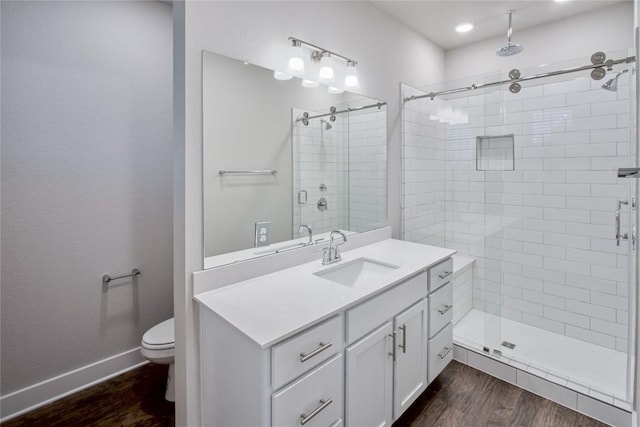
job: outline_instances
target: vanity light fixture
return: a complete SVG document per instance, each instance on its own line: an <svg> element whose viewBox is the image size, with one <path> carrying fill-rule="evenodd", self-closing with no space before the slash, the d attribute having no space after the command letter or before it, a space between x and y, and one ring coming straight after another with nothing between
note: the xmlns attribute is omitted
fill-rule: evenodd
<svg viewBox="0 0 640 427"><path fill-rule="evenodd" d="M344 71L338 73L345 76L344 87L349 89L358 88L359 84L356 67L357 61L331 51L293 37L289 37L291 44L291 55L288 64L288 72L296 76L324 83L336 89L340 89L338 85L331 84L336 80L336 72L333 68L337 65L335 59L343 61L345 65ZM310 58L312 63L319 63L320 67L317 76L311 76L305 75L304 68L304 60L300 53L303 48L308 48L311 52ZM297 67L298 71L292 71ZM303 86L307 87L303 81Z"/></svg>
<svg viewBox="0 0 640 427"><path fill-rule="evenodd" d="M465 33L470 31L474 28L474 24L470 22L465 22L459 24L454 27L455 31L459 33Z"/></svg>
<svg viewBox="0 0 640 427"><path fill-rule="evenodd" d="M345 76L345 83L344 85L346 89L359 89L359 82L357 70L355 63L351 61L347 61Z"/></svg>
<svg viewBox="0 0 640 427"><path fill-rule="evenodd" d="M290 74L298 76L303 76L305 69L305 63L304 63L302 46L301 42L295 39L290 39L291 41L290 54L287 65L287 69Z"/></svg>
<svg viewBox="0 0 640 427"><path fill-rule="evenodd" d="M324 52L320 54L321 56L320 64L321 66L319 72L319 78L320 82L325 83L332 83L335 79L335 75L333 67L329 64L329 60L330 54L326 52Z"/></svg>

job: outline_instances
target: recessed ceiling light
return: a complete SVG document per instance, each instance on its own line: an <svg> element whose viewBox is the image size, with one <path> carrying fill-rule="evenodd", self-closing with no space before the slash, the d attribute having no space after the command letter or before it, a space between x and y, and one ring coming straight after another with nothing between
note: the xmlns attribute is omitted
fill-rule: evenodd
<svg viewBox="0 0 640 427"><path fill-rule="evenodd" d="M571 0L552 0L557 3L562 3L570 1Z"/></svg>
<svg viewBox="0 0 640 427"><path fill-rule="evenodd" d="M459 24L455 27L455 31L459 33L463 33L471 31L474 27L474 24L469 22L464 23Z"/></svg>

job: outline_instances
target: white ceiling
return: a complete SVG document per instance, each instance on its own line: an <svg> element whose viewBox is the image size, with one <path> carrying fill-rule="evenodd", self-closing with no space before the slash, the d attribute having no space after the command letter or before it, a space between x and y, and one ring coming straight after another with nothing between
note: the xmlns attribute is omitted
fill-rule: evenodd
<svg viewBox="0 0 640 427"><path fill-rule="evenodd" d="M375 6L421 34L446 50L472 43L496 36L504 35L506 45L508 22L507 10L514 9L512 42L518 43L518 31L527 28L575 15L628 0L576 0L557 3L551 0L537 0L533 1L523 0L499 1L473 0L425 1L386 0L388 1L371 1ZM462 34L455 32L454 26L463 22L473 22L476 26L471 32Z"/></svg>

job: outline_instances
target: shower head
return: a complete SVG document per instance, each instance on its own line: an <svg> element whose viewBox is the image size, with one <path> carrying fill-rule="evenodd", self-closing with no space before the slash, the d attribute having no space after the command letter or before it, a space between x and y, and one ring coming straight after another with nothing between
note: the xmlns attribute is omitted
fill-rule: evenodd
<svg viewBox="0 0 640 427"><path fill-rule="evenodd" d="M332 127L332 125L328 122L322 119L321 120L321 127L322 127L324 123L324 129L327 130L331 129Z"/></svg>
<svg viewBox="0 0 640 427"><path fill-rule="evenodd" d="M624 69L616 74L615 77L609 80L604 84L602 86L603 89L614 92L617 91L617 86L618 78L623 74L629 71L627 70L629 69Z"/></svg>
<svg viewBox="0 0 640 427"><path fill-rule="evenodd" d="M512 18L513 10L508 11L509 20L508 33L507 31L508 41L507 46L501 48L497 50L496 54L503 57L515 55L519 53L524 49L522 45L511 43L512 25Z"/></svg>

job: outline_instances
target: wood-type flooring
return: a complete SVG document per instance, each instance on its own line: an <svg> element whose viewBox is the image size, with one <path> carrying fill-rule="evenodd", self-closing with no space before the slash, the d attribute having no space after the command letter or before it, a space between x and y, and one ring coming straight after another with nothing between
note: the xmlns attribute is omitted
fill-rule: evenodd
<svg viewBox="0 0 640 427"><path fill-rule="evenodd" d="M440 375L392 427L463 426L467 427L497 426L600 427L604 424L557 404L454 361ZM155 365L147 365L3 423L1 427L61 427L112 426L161 427L174 425L174 404L164 401L164 390L167 366ZM258 427L254 426L227 426L232 427Z"/></svg>

